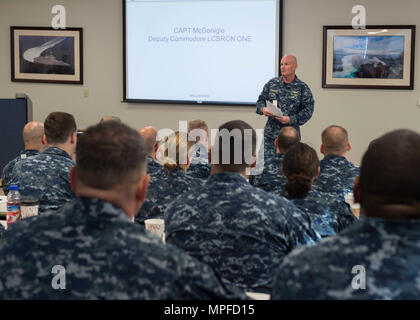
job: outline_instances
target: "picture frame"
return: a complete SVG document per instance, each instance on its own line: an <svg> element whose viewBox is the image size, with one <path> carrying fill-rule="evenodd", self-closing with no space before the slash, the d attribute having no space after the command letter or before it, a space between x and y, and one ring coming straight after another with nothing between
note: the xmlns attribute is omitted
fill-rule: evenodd
<svg viewBox="0 0 420 320"><path fill-rule="evenodd" d="M83 28L77 28L55 29L48 27L28 27L10 26L11 42L11 81L16 82L62 83L71 84L83 84Z"/></svg>
<svg viewBox="0 0 420 320"><path fill-rule="evenodd" d="M362 29L355 29L350 26L323 26L323 33L322 88L359 89L402 89L413 90L414 86L415 29L415 25L372 25Z"/></svg>

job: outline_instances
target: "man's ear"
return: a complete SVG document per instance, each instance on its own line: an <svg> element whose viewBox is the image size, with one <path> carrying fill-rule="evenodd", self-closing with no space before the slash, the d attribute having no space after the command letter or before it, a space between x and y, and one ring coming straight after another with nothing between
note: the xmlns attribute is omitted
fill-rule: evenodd
<svg viewBox="0 0 420 320"><path fill-rule="evenodd" d="M277 137L274 141L275 147L278 148L278 143L277 139L278 141Z"/></svg>
<svg viewBox="0 0 420 320"><path fill-rule="evenodd" d="M77 133L76 131L72 133L71 138L70 140L71 144L75 144L77 140Z"/></svg>
<svg viewBox="0 0 420 320"><path fill-rule="evenodd" d="M315 177L316 179L319 175L320 173L320 166L318 166L317 172Z"/></svg>
<svg viewBox="0 0 420 320"><path fill-rule="evenodd" d="M150 180L150 176L148 175L147 175L142 178L139 181L137 185L136 196L138 201L139 200L142 204L145 202L147 194L149 184Z"/></svg>
<svg viewBox="0 0 420 320"><path fill-rule="evenodd" d="M347 151L348 153L351 149L351 145L349 141L347 144Z"/></svg>
<svg viewBox="0 0 420 320"><path fill-rule="evenodd" d="M76 185L76 166L73 166L70 170L69 174L70 180L70 185L71 189L75 195L77 190Z"/></svg>
<svg viewBox="0 0 420 320"><path fill-rule="evenodd" d="M255 168L257 163L258 156L257 155L253 155L253 161L250 166L250 168Z"/></svg>
<svg viewBox="0 0 420 320"><path fill-rule="evenodd" d="M354 202L357 203L361 203L362 201L362 187L360 182L360 178L358 175L355 179L353 188L353 192Z"/></svg>
<svg viewBox="0 0 420 320"><path fill-rule="evenodd" d="M324 145L322 143L320 147L320 152L325 155Z"/></svg>
<svg viewBox="0 0 420 320"><path fill-rule="evenodd" d="M159 148L159 142L156 142L154 146L154 153L156 154Z"/></svg>
<svg viewBox="0 0 420 320"><path fill-rule="evenodd" d="M47 145L48 144L47 139L45 133L42 137L41 141L43 145Z"/></svg>

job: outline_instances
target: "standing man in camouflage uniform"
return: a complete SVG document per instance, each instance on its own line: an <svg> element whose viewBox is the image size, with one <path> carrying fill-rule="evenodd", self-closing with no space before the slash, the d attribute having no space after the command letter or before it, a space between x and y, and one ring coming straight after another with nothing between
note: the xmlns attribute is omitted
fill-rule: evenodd
<svg viewBox="0 0 420 320"><path fill-rule="evenodd" d="M33 121L29 122L24 126L22 135L25 148L18 157L12 160L3 168L2 179L2 187L5 195L7 195L9 188L13 170L17 162L19 161L38 154L43 151L44 147L45 147L42 142L42 138L44 134L44 127L43 123Z"/></svg>
<svg viewBox="0 0 420 320"><path fill-rule="evenodd" d="M355 201L361 204L361 212L365 217L337 235L309 248L298 248L285 258L279 268L272 295L272 299L420 299L420 284L418 280L420 267L420 168L420 134L410 130L396 130L384 135L370 145L363 157L360 172L360 179L356 178L354 189Z"/></svg>
<svg viewBox="0 0 420 320"><path fill-rule="evenodd" d="M264 87L260 95L256 104L257 109L256 113L268 117L264 130L264 156L270 156L275 152L274 145L274 140L278 135L280 129L285 126L292 126L300 133L300 127L310 119L313 113L314 107L314 100L311 91L308 86L294 74L298 66L296 57L292 55L285 55L281 60L281 72L282 76L271 79ZM266 100L272 102L276 99L278 108L282 111L284 117L274 117L272 113L267 110L266 105Z"/></svg>
<svg viewBox="0 0 420 320"><path fill-rule="evenodd" d="M71 157L75 151L77 137L76 133L77 129L75 120L73 115L63 112L52 112L46 119L44 123L44 130L43 143L48 146L42 153L24 160L17 163L13 171L11 183L19 185L19 190L22 196L34 197L39 200L39 213L41 214L47 210L56 210L65 203L74 199L74 195L70 187L69 172L74 163Z"/></svg>
<svg viewBox="0 0 420 320"><path fill-rule="evenodd" d="M355 178L359 175L359 168L347 160L347 153L351 148L347 132L342 126L333 125L326 128L322 133L322 142L320 150L324 157L320 164L321 171L319 177L316 179L315 184L316 188L324 192L332 193L342 195L352 192Z"/></svg>
<svg viewBox="0 0 420 320"><path fill-rule="evenodd" d="M48 212L41 216L16 222L5 234L7 240L0 247L0 298L5 299L224 299L238 299L245 298L244 294L232 287L228 290L219 280L212 270L178 249L163 245L160 239L130 222L145 200L149 178L147 174L147 152L144 141L136 131L121 123L109 121L88 128L80 138L77 147L77 164L70 172L72 188L78 197L56 212Z"/></svg>
<svg viewBox="0 0 420 320"><path fill-rule="evenodd" d="M296 246L312 243L317 236L309 227L308 217L287 200L250 186L246 178L246 168L252 165L253 160L246 157L253 155L255 162L256 136L255 130L245 122L237 120L225 123L219 128L219 132L212 150L211 175L203 186L189 191L176 199L169 205L165 214L166 241L183 249L190 254L212 267L228 283L232 283L249 291L270 293L274 273L283 257ZM227 160L222 156L231 155ZM242 146L238 151L237 145Z"/></svg>
<svg viewBox="0 0 420 320"><path fill-rule="evenodd" d="M278 136L274 141L276 149L276 153L271 157L264 160L264 169L261 174L251 175L249 179L251 185L262 189L268 192L272 192L274 189L280 185L284 185L286 179L281 170L282 161L284 157L284 153L292 146L299 141L299 134L294 128L290 126L286 126L281 129Z"/></svg>

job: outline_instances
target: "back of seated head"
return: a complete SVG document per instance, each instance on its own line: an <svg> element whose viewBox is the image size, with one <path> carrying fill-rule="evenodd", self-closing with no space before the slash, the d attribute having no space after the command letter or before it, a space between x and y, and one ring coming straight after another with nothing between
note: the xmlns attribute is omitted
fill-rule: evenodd
<svg viewBox="0 0 420 320"><path fill-rule="evenodd" d="M164 149L164 158L160 160L165 168L170 171L178 167L182 167L185 171L191 157L191 152L194 145L194 141L188 141L188 137L187 133L177 131L164 139L164 141L161 147Z"/></svg>
<svg viewBox="0 0 420 320"><path fill-rule="evenodd" d="M222 171L230 171L242 173L249 167L255 163L256 147L256 132L249 124L241 120L234 120L225 123L220 126L211 152L211 164Z"/></svg>
<svg viewBox="0 0 420 320"><path fill-rule="evenodd" d="M356 181L354 191L355 200L361 203L361 210L365 216L373 216L391 219L420 219L420 135L412 130L396 130L386 134L375 140L370 144L368 149L363 156L360 171L360 180Z"/></svg>
<svg viewBox="0 0 420 320"><path fill-rule="evenodd" d="M121 185L123 186L135 183L146 174L147 168L147 149L144 141L137 131L121 123L114 121L108 121L89 127L83 134L78 141L76 148L76 180L87 186L95 189L108 190Z"/></svg>
<svg viewBox="0 0 420 320"><path fill-rule="evenodd" d="M51 112L48 116L44 122L44 130L45 134L48 144L62 144L66 142L72 134L76 132L77 128L74 116L68 113L64 112Z"/></svg>
<svg viewBox="0 0 420 320"><path fill-rule="evenodd" d="M44 134L44 124L39 122L33 121L27 123L24 127L22 134L22 136L26 151L27 150L29 149L42 151L43 147L44 147L42 143L42 137Z"/></svg>
<svg viewBox="0 0 420 320"><path fill-rule="evenodd" d="M332 154L339 155L345 154L347 152L348 142L348 135L347 131L342 126L332 125L323 130L322 135L321 134L322 139L322 143L324 148L324 155L328 155Z"/></svg>
<svg viewBox="0 0 420 320"><path fill-rule="evenodd" d="M116 121L120 123L122 122L120 118L116 116L108 115L103 117L102 117L100 121L101 124L101 122L112 121Z"/></svg>
<svg viewBox="0 0 420 320"><path fill-rule="evenodd" d="M311 189L313 180L317 175L319 171L319 160L316 151L311 147L304 143L298 142L288 149L284 156L282 164L282 171L287 178L286 181L285 188L291 198L300 198L305 196Z"/></svg>
<svg viewBox="0 0 420 320"><path fill-rule="evenodd" d="M207 143L208 140L209 130L207 123L203 120L197 119L198 120L193 120L188 122L188 129L189 139L195 139L196 142L200 141L206 143Z"/></svg>
<svg viewBox="0 0 420 320"><path fill-rule="evenodd" d="M146 144L149 155L154 153L155 151L155 147L158 143L156 139L157 137L157 129L151 126L147 126L142 128L138 130L138 132L143 138Z"/></svg>
<svg viewBox="0 0 420 320"><path fill-rule="evenodd" d="M277 147L280 151L284 152L288 150L291 146L298 142L299 142L299 134L296 129L290 126L286 126L281 129L277 138Z"/></svg>

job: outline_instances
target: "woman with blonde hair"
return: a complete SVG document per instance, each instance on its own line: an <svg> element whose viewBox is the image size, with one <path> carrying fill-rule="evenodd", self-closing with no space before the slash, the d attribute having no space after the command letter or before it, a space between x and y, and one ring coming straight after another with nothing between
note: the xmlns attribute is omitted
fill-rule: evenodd
<svg viewBox="0 0 420 320"><path fill-rule="evenodd" d="M202 185L200 180L186 175L186 171L190 165L194 143L194 141L188 141L187 133L178 131L166 137L161 145L157 154L157 160L164 166L164 173L159 180L152 181L149 185L146 201L145 202L135 219L135 221L141 224L147 219L158 218L163 219L165 210L170 201L182 194Z"/></svg>

